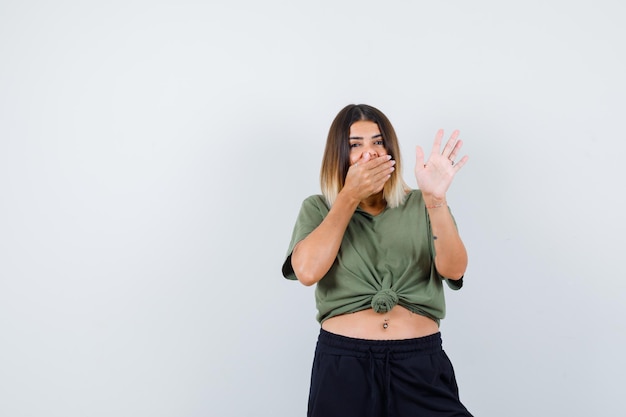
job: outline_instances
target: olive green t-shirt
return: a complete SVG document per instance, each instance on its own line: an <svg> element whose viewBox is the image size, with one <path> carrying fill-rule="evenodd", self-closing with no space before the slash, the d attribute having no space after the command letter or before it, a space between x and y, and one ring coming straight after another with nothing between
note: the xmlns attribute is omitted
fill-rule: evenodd
<svg viewBox="0 0 626 417"><path fill-rule="evenodd" d="M445 279L451 289L461 289L463 280L447 280L438 274L434 265L434 246L427 212L420 190L413 190L408 195L404 203L397 208L387 208L380 214L373 216L357 207L348 225L335 261L328 272L316 285L315 295L318 312L317 319L320 323L333 316L371 308L380 313L388 311L397 304L415 313L429 317L438 322L445 317L445 301L442 283ZM285 278L297 280L291 264L291 254L296 244L303 239L319 225L328 213L329 209L322 195L313 195L304 200L296 222L282 272Z"/></svg>

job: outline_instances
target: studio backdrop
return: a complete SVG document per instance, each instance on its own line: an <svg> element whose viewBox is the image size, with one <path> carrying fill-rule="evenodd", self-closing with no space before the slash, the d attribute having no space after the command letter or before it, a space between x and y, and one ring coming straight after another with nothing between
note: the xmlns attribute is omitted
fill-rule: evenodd
<svg viewBox="0 0 626 417"><path fill-rule="evenodd" d="M468 160L447 196L470 257L463 290L446 292L448 313L441 325L445 349L455 365L462 400L479 417L573 416L622 416L621 394L626 382L626 308L624 168L626 97L626 6L620 1L346 1L32 1L3 0L0 11L0 415L8 417L99 417L304 416L317 329L313 289L282 278L281 269L300 204L308 195L319 194L319 171L326 135L336 113L348 103L366 103L383 110L396 128L401 146L404 176L413 188L416 144L429 151L437 129L460 130Z"/></svg>

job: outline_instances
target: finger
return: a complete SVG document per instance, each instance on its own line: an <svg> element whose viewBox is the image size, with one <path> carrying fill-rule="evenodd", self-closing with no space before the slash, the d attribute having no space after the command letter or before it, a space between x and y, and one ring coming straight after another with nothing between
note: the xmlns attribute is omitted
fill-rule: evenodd
<svg viewBox="0 0 626 417"><path fill-rule="evenodd" d="M383 155L378 157L372 158L364 167L368 170L373 174L383 171L389 170L387 169L396 165L396 161L392 159L391 155Z"/></svg>
<svg viewBox="0 0 626 417"><path fill-rule="evenodd" d="M371 156L369 161L367 161L367 165L365 165L365 162L363 163L365 168L369 170L376 169L374 168L380 167L384 168L385 167L392 166L386 163L392 160L390 155L383 155L378 157L372 158L371 159ZM395 161L392 163L395 164Z"/></svg>
<svg viewBox="0 0 626 417"><path fill-rule="evenodd" d="M431 155L435 155L439 154L441 147L441 143L443 136L444 132L443 129L439 129L436 134L433 144L433 149L432 147Z"/></svg>
<svg viewBox="0 0 626 417"><path fill-rule="evenodd" d="M363 166L370 160L370 156L369 153L366 152L362 154L360 159L356 162L357 165L361 165Z"/></svg>
<svg viewBox="0 0 626 417"><path fill-rule="evenodd" d="M382 184L388 180L395 170L394 161L390 161L384 164L379 167L374 168L368 171L367 178L366 180L371 182L375 186Z"/></svg>
<svg viewBox="0 0 626 417"><path fill-rule="evenodd" d="M361 155L361 156L359 160L358 160L353 164L351 165L354 166L356 168L360 166L364 166L365 163L369 161L370 157L369 153L365 152Z"/></svg>
<svg viewBox="0 0 626 417"><path fill-rule="evenodd" d="M467 156L463 156L459 161L454 164L454 168L457 173L464 165L465 165L469 158L469 156L465 155Z"/></svg>
<svg viewBox="0 0 626 417"><path fill-rule="evenodd" d="M396 161L392 159L391 159L387 161L377 167L377 171L390 173L394 171L395 169Z"/></svg>
<svg viewBox="0 0 626 417"><path fill-rule="evenodd" d="M416 146L416 170L419 170L424 169L424 154L423 150L420 146Z"/></svg>
<svg viewBox="0 0 626 417"><path fill-rule="evenodd" d="M453 162L456 158L463 144L462 140L458 140L455 145L453 149L448 158L449 159Z"/></svg>
<svg viewBox="0 0 626 417"><path fill-rule="evenodd" d="M392 174L395 169L396 168L392 167L389 169L372 175L371 179L372 183L376 188L380 187L381 189L384 185L390 178Z"/></svg>
<svg viewBox="0 0 626 417"><path fill-rule="evenodd" d="M451 159L450 157L455 148L456 143L458 137L460 133L459 130L455 130L450 137L446 144L442 153L442 155Z"/></svg>
<svg viewBox="0 0 626 417"><path fill-rule="evenodd" d="M395 166L394 166L396 162L393 160L391 160L386 163L372 169L370 172L372 176L372 179L377 180L385 176L390 175L395 170Z"/></svg>

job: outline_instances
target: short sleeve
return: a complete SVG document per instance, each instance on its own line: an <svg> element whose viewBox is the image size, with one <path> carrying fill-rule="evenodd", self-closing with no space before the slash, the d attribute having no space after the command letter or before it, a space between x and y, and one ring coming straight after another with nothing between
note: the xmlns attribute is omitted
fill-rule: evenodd
<svg viewBox="0 0 626 417"><path fill-rule="evenodd" d="M317 195L306 198L303 202L295 224L286 257L282 266L282 273L285 278L293 280L298 280L293 270L291 262L291 257L293 250L297 243L304 239L309 234L321 223L328 213L328 208L322 196Z"/></svg>
<svg viewBox="0 0 626 417"><path fill-rule="evenodd" d="M445 279L446 282L449 288L450 288L453 290L458 290L462 288L463 286L463 277L461 277L461 278L457 280Z"/></svg>

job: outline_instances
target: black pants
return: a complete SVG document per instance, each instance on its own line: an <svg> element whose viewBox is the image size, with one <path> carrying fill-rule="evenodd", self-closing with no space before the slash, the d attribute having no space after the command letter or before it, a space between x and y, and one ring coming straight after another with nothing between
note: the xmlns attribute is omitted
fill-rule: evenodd
<svg viewBox="0 0 626 417"><path fill-rule="evenodd" d="M457 416L472 417L460 401L453 367L443 349L440 334L412 339L383 341L356 339L333 334L322 329L319 336L313 364L307 417L429 417L433 416L450 417Z"/></svg>

